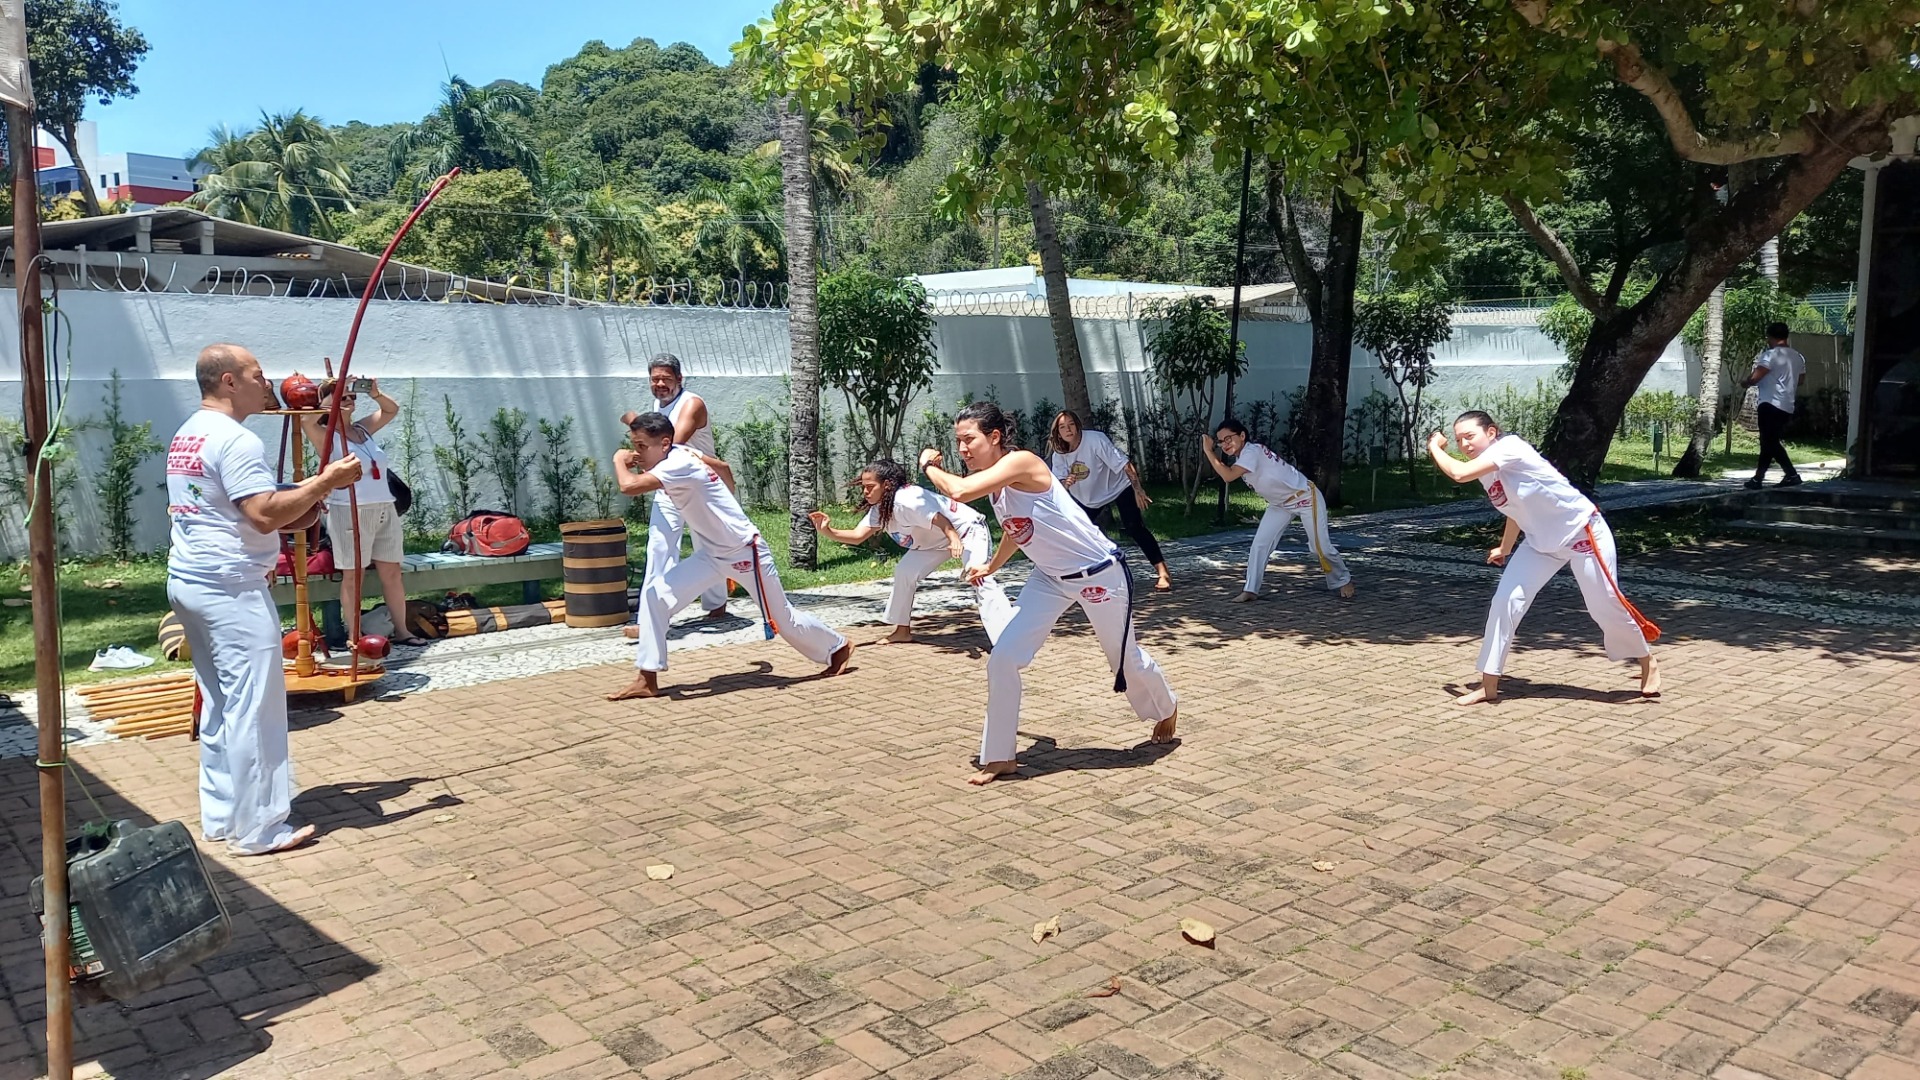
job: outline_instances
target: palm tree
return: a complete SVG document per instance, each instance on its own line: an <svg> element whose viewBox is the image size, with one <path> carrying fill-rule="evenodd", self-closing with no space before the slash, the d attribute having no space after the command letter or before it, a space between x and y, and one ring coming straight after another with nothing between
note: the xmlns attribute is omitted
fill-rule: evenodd
<svg viewBox="0 0 1920 1080"><path fill-rule="evenodd" d="M396 138L391 145L391 168L397 184L403 180L410 164L416 165L423 176L439 176L457 167L467 171L517 169L536 182L541 168L538 155L510 118L531 116L534 96L526 87L504 81L480 88L455 75L442 86L443 100L418 126Z"/></svg>
<svg viewBox="0 0 1920 1080"><path fill-rule="evenodd" d="M777 102L777 122L781 147L780 172L776 174L783 218L790 235L795 238L789 265L789 324L791 344L791 377L789 487L790 522L789 555L793 567L812 569L817 565L817 535L808 516L818 505L818 482L820 357L812 159L810 148L812 128L804 108L788 97Z"/></svg>
<svg viewBox="0 0 1920 1080"><path fill-rule="evenodd" d="M696 248L731 265L742 283L748 278L747 265L749 256L762 249L784 265L786 258L785 236L782 225L785 210L782 182L782 161L762 157L750 157L742 160L732 181L722 184L705 180L692 192L697 200L721 204L724 215L702 223L695 238Z"/></svg>
<svg viewBox="0 0 1920 1080"><path fill-rule="evenodd" d="M575 253L584 265L597 260L607 278L610 299L615 258L631 258L640 263L644 272L651 272L656 262L657 246L646 203L637 197L607 184L580 195L562 217L564 227L573 240Z"/></svg>
<svg viewBox="0 0 1920 1080"><path fill-rule="evenodd" d="M201 189L187 200L188 205L222 217L327 239L338 237L330 215L352 211L350 177L334 155L334 138L323 122L299 109L287 114L262 114L261 126L242 134L220 126L211 132L212 143L197 154L192 163L216 170L203 179Z"/></svg>

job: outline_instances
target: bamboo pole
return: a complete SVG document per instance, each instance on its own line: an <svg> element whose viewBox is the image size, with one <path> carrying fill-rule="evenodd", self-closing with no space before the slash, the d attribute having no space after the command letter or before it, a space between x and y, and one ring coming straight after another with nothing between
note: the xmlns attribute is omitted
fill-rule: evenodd
<svg viewBox="0 0 1920 1080"><path fill-rule="evenodd" d="M35 136L36 122L32 108L6 107L13 174L15 279L31 514L28 522L30 577L36 602L31 606L35 645L38 736L38 765L42 844L47 1066L49 1080L71 1079L73 1062L69 908L65 834L64 759L55 510L52 463L40 452L49 440L50 416L44 352Z"/></svg>

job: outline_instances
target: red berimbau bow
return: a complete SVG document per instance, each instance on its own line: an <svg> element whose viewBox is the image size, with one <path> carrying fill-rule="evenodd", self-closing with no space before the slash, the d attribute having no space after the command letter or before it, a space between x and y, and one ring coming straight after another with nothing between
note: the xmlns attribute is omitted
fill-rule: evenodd
<svg viewBox="0 0 1920 1080"><path fill-rule="evenodd" d="M342 424L342 402L348 382L352 354L363 319L376 287L398 246L422 214L461 171L456 167L435 181L400 226L373 268L353 318L336 377L326 427L326 439L320 451L319 468L323 471L330 461ZM358 593L363 594L365 587L355 488L350 486L348 492L350 519L353 523L353 561L349 572L361 574ZM361 635L360 610L363 595L356 595L354 608L350 616L350 679L357 679ZM394 637L403 636L405 610L391 613L394 623Z"/></svg>

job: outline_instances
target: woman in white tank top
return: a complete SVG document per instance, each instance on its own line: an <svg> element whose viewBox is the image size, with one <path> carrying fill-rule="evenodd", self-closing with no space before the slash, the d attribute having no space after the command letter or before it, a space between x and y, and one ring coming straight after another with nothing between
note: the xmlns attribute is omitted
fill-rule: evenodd
<svg viewBox="0 0 1920 1080"><path fill-rule="evenodd" d="M1116 677L1114 690L1125 693L1137 716L1153 724L1151 741L1167 745L1174 742L1178 703L1162 671L1139 645L1131 626L1132 583L1121 554L1070 497L1041 457L1009 445L1010 421L992 401L966 405L954 422L958 449L970 472L963 476L943 470L939 450L925 449L918 459L930 483L949 498L965 503L987 496L1003 531L998 547L986 564L969 564L963 573L971 584L991 577L1020 549L1036 566L1017 599L1012 619L1002 631L989 659L987 715L973 785L985 784L1017 770L1016 743L1022 693L1022 672L1033 660L1062 613L1076 603L1086 612Z"/></svg>

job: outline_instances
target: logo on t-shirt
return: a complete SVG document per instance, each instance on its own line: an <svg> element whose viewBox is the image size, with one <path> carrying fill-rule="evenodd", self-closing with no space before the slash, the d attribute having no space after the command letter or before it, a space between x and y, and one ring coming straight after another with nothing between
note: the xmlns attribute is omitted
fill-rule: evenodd
<svg viewBox="0 0 1920 1080"><path fill-rule="evenodd" d="M733 570L744 573L750 571L753 567L753 562L750 560L739 560L732 563Z"/></svg>
<svg viewBox="0 0 1920 1080"><path fill-rule="evenodd" d="M1572 544L1572 550L1576 552L1589 555L1594 554L1594 546L1592 540L1585 537L1581 537Z"/></svg>
<svg viewBox="0 0 1920 1080"><path fill-rule="evenodd" d="M1488 496L1495 507L1504 507L1507 502L1507 495L1503 484L1500 480L1496 480L1487 487Z"/></svg>
<svg viewBox="0 0 1920 1080"><path fill-rule="evenodd" d="M898 544L902 547L910 550L913 546L912 537L908 534L896 532L889 532L888 535Z"/></svg>
<svg viewBox="0 0 1920 1080"><path fill-rule="evenodd" d="M176 435L169 444L167 460L167 473L175 475L205 476L205 471L201 453L207 437L203 435Z"/></svg>
<svg viewBox="0 0 1920 1080"><path fill-rule="evenodd" d="M1087 586L1080 589L1080 595L1083 601L1092 604L1108 602L1111 598L1109 590L1104 587L1096 586Z"/></svg>
<svg viewBox="0 0 1920 1080"><path fill-rule="evenodd" d="M1026 517L1014 517L1006 520L1005 527L1007 534L1012 536L1017 545L1024 546L1033 538L1034 532L1033 519Z"/></svg>

